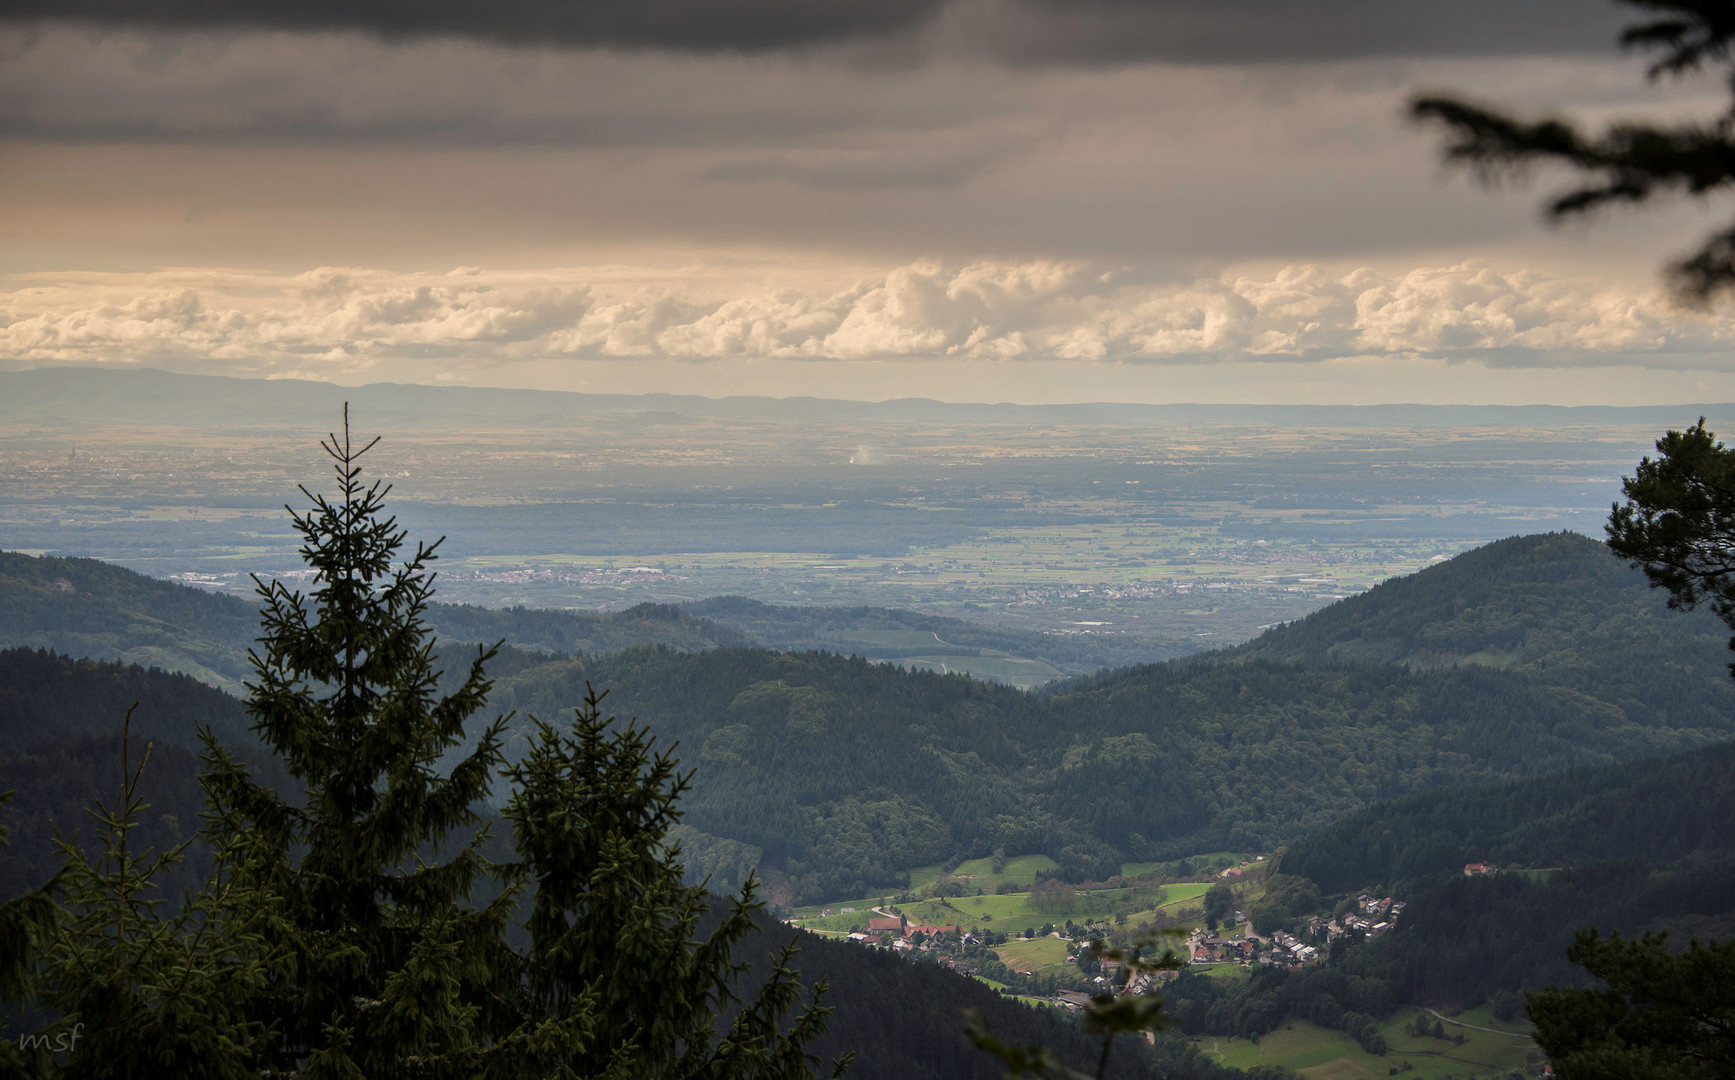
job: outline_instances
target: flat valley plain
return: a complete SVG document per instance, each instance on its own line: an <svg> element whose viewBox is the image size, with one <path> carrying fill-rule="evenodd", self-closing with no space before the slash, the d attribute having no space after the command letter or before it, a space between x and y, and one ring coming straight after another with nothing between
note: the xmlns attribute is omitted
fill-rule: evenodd
<svg viewBox="0 0 1735 1080"><path fill-rule="evenodd" d="M380 430L358 411L356 432L385 436L366 462L394 488L390 505L415 538L443 537L439 599L449 602L595 610L736 595L781 605L872 605L1075 639L1104 665L1166 658L1240 641L1381 581L1511 534L1566 529L1597 535L1620 482L1660 432L1652 422L1591 422L1525 427L1452 425L1446 409L1434 423L1319 425L794 420L638 411L574 416L396 419ZM151 575L246 595L252 574L293 577L301 571L284 504L306 505L296 486L330 487L315 426L192 427L46 420L12 424L0 438L0 549L102 558ZM944 639L917 629L854 630L913 666L959 669L1032 686L1060 673L1031 656L949 655ZM848 652L849 631L825 644Z"/></svg>

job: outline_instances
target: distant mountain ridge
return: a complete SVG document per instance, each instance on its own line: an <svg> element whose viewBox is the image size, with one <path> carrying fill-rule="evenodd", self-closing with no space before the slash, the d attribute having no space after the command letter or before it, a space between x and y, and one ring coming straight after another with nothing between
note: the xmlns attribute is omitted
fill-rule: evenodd
<svg viewBox="0 0 1735 1080"><path fill-rule="evenodd" d="M518 607L499 609L435 603L431 611L433 629L443 645L504 641L518 648L570 655L593 655L649 643L687 651L758 645L783 650L820 649L900 662L934 656L969 669L969 657L1030 657L1048 677L1097 671L1096 654L1117 655L1114 646L1022 631L999 630L960 620L884 608L778 606L736 597L718 597L680 606L645 603L618 612L600 613ZM257 632L257 607L245 599L151 578L99 560L0 552L0 647L25 646L188 673L234 693L250 672L245 655ZM1129 661L1150 656L1149 643L1135 642L1121 649ZM894 635L929 637L921 644L903 644ZM893 631L891 640L875 640L873 627Z"/></svg>
<svg viewBox="0 0 1735 1080"><path fill-rule="evenodd" d="M235 693L251 672L246 655L258 634L258 607L243 599L152 578L94 559L26 555L0 551L0 648L22 646L182 672ZM605 652L640 644L699 649L752 644L743 634L666 605L644 604L619 612L604 614L520 608L497 610L464 605L433 604L430 614L434 631L444 645L505 640L516 647L560 653Z"/></svg>
<svg viewBox="0 0 1735 1080"><path fill-rule="evenodd" d="M371 426L386 430L466 419L480 426L538 418L546 422L593 415L647 413L795 421L836 420L861 421L1176 425L1501 427L1620 423L1656 428L1686 424L1703 412L1719 427L1735 419L1735 403L1653 407L1553 406L1442 406L1399 404L1365 406L1084 403L1053 405L952 403L916 398L874 402L811 398L729 397L717 399L678 394L589 394L561 391L389 384L347 386L293 379L252 379L175 373L157 369L62 367L0 372L0 420L16 423L108 422L221 428L283 425L327 427L345 400L366 411Z"/></svg>

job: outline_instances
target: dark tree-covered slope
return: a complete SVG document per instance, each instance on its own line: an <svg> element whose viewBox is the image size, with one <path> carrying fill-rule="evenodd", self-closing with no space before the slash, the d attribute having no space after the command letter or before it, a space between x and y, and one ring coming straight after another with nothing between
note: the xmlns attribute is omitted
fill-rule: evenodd
<svg viewBox="0 0 1735 1080"><path fill-rule="evenodd" d="M280 763L259 750L241 701L188 676L109 662L73 659L33 649L0 649L0 790L17 792L3 813L12 830L10 846L0 849L0 897L14 896L43 882L61 862L55 832L92 844L96 825L85 811L99 800L113 800L122 775L121 733L130 707L131 759L135 765L150 752L140 789L150 806L132 840L161 850L195 833L204 805L199 783L200 728L207 728L263 781L280 792L290 792L293 784ZM198 847L164 880L161 897L173 900L204 873L204 852Z"/></svg>
<svg viewBox="0 0 1735 1080"><path fill-rule="evenodd" d="M227 745L243 746L256 744L242 702L187 675L114 662L71 658L39 649L17 648L0 650L0 748L118 733L129 707L138 702L131 724L136 737L195 750L200 746L197 728L208 727Z"/></svg>
<svg viewBox="0 0 1735 1080"><path fill-rule="evenodd" d="M1372 806L1291 844L1281 859L1283 871L1310 878L1330 893L1383 884L1390 888L1459 874L1468 861L1544 868L1637 859L1655 865L1670 864L1700 852L1735 852L1735 742L1727 742L1685 754L1601 767L1568 770L1538 779L1453 788Z"/></svg>
<svg viewBox="0 0 1735 1080"><path fill-rule="evenodd" d="M257 607L240 600L150 578L95 559L28 556L0 551L0 646L36 646L75 656L122 661L183 672L235 691L246 676L245 651L257 635Z"/></svg>
<svg viewBox="0 0 1735 1080"><path fill-rule="evenodd" d="M907 672L830 654L719 650L700 655L645 649L533 667L502 680L496 702L524 714L555 715L581 696L586 681L611 689L608 705L620 715L635 715L698 766L687 821L702 832L752 846L792 877L801 896L855 895L896 885L901 868L1004 850L1046 852L1072 876L1109 876L1124 858L1164 857L1223 847L1254 848L1282 844L1375 801L1433 789L1651 756L1714 743L1732 733L1729 718L1710 718L1703 727L1673 727L1654 711L1629 711L1576 689L1544 686L1524 674L1472 666L1415 671L1389 666L1293 666L1258 662L1174 664L1125 669L1069 685L1055 695L1029 695L959 677Z"/></svg>
<svg viewBox="0 0 1735 1080"><path fill-rule="evenodd" d="M1102 1043L1084 1033L1079 1024L1054 1010L1033 1008L1004 998L985 985L930 964L802 933L796 962L805 981L828 980L831 989L827 1000L837 1007L828 1032L810 1044L810 1049L828 1060L852 1050L857 1058L848 1075L853 1080L996 1080L1006 1074L1002 1063L969 1045L962 1032L961 1013L966 1007L981 1010L991 1031L1010 1043L1048 1045L1076 1068L1092 1073ZM1157 1075L1179 1080L1226 1080L1247 1075L1212 1061L1176 1032L1161 1037L1154 1051L1135 1039L1117 1040L1107 1074L1117 1080Z"/></svg>
<svg viewBox="0 0 1735 1080"><path fill-rule="evenodd" d="M1282 872L1310 878L1329 894L1369 889L1406 899L1408 907L1395 929L1354 958L1355 970L1385 980L1403 1000L1469 1006L1500 993L1580 981L1584 976L1565 960L1565 950L1582 925L1634 935L1653 930L1670 932L1678 946L1694 935L1726 937L1735 932L1735 743L1724 742L1691 753L1557 773L1540 779L1460 787L1371 806L1289 846L1279 859ZM1504 869L1494 877L1467 877L1462 870L1468 862L1485 862Z"/></svg>

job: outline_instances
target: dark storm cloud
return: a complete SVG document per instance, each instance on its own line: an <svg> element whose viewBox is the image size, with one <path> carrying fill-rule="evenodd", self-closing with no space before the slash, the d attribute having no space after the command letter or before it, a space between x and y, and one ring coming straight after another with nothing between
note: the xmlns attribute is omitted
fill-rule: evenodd
<svg viewBox="0 0 1735 1080"><path fill-rule="evenodd" d="M12 20L51 20L172 29L261 29L303 31L362 31L393 38L462 37L521 44L664 48L689 51L768 51L813 44L886 36L921 25L945 0L541 0L141 0L0 0L0 17Z"/></svg>
<svg viewBox="0 0 1735 1080"><path fill-rule="evenodd" d="M453 37L549 46L666 49L691 52L760 52L931 35L945 48L1037 63L1080 63L1154 60L1212 63L1328 60L1370 56L1503 55L1607 51L1630 12L1609 0L677 0L382 0L0 0L0 20L52 20L166 29L259 29L368 32L391 39Z"/></svg>
<svg viewBox="0 0 1735 1080"><path fill-rule="evenodd" d="M1613 0L1005 0L1002 17L980 23L992 51L1008 58L1039 62L1154 60L1211 63L1334 60L1378 56L1451 56L1553 54L1609 51L1632 13Z"/></svg>

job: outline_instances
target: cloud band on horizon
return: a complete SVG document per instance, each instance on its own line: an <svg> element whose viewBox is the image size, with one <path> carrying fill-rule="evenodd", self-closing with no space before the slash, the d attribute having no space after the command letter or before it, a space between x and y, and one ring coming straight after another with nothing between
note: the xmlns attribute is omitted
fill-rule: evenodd
<svg viewBox="0 0 1735 1080"><path fill-rule="evenodd" d="M1680 370L1729 371L1735 318L1672 309L1660 295L1526 271L1505 274L1478 263L1420 268L1397 277L1363 269L1337 276L1312 266L1179 280L1075 262L977 262L955 266L919 260L830 294L784 288L713 295L596 282L585 271L493 274L467 268L439 276L331 267L289 276L226 270L182 270L143 274L16 274L0 299L0 358L9 364L170 363L240 373L328 371L333 378L351 376L386 360L423 359L481 368L548 359L1055 361L1083 364L1307 363L1355 356L1473 360L1500 367L1586 367L1624 365Z"/></svg>

